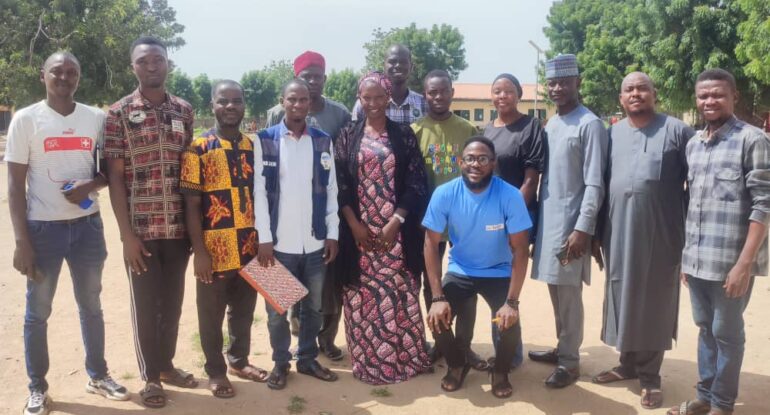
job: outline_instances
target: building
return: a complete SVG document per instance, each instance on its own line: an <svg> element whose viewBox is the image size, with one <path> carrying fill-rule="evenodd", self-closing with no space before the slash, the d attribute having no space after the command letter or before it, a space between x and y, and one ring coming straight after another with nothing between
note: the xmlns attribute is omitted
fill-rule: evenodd
<svg viewBox="0 0 770 415"><path fill-rule="evenodd" d="M497 118L497 112L491 100L491 84L479 83L453 83L455 92L451 109L455 114L467 119L479 127L484 127L491 121ZM535 84L522 84L523 95L518 104L518 111L535 117ZM541 85L538 92L537 103L538 117L542 120L549 118L556 113L555 107L546 99L542 95L544 90Z"/></svg>
<svg viewBox="0 0 770 415"><path fill-rule="evenodd" d="M0 133L6 132L9 126L11 120L12 114L12 109L7 106L0 105Z"/></svg>

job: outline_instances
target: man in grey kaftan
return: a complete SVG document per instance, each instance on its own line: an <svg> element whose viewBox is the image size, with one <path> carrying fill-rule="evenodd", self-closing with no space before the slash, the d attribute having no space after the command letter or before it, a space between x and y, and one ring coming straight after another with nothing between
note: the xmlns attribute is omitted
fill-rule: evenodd
<svg viewBox="0 0 770 415"><path fill-rule="evenodd" d="M615 346L621 354L619 366L601 373L593 379L598 384L638 377L644 394L659 391L661 386L659 372L665 350L669 350L676 335L677 324L681 254L684 243L684 224L686 209L685 183L687 175L685 151L687 142L696 132L678 119L655 112L655 89L649 77L639 72L627 75L621 87L620 100L628 116L609 128L610 144L607 195L599 222L601 244L606 262L605 296L601 340L608 345ZM650 396L642 405L653 403L657 396Z"/></svg>
<svg viewBox="0 0 770 415"><path fill-rule="evenodd" d="M535 361L556 364L557 368L546 380L546 386L557 388L568 386L576 381L579 375L579 350L583 337L582 282L590 283L590 241L595 232L596 220L604 197L604 175L608 142L606 130L601 120L579 102L580 80L575 55L560 55L546 63L546 76L549 96L557 107L557 114L550 119L546 127L548 155L542 182L538 230L533 262L532 278L548 284L555 316L558 344L555 349L543 352L529 351L529 357Z"/></svg>

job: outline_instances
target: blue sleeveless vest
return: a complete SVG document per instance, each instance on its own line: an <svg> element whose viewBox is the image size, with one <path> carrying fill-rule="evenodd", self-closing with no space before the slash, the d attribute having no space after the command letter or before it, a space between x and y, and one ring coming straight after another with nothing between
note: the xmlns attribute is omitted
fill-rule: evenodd
<svg viewBox="0 0 770 415"><path fill-rule="evenodd" d="M307 127L307 132L312 139L313 155L312 202L312 235L319 240L326 240L327 230L325 220L326 216L327 198L326 189L329 181L330 167L325 167L330 165L332 154L332 141L329 135L317 128ZM276 236L280 190L280 139L287 132L286 125L282 122L257 133L260 141L262 150L262 174L265 178L265 182L273 243L277 244L277 236ZM261 161L255 159L255 163Z"/></svg>

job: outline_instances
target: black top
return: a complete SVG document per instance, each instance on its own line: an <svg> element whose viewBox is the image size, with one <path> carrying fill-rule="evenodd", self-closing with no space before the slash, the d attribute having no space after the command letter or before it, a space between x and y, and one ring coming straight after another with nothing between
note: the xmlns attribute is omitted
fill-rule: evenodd
<svg viewBox="0 0 770 415"><path fill-rule="evenodd" d="M495 127L493 121L485 128L484 135L494 143L497 160L497 174L508 183L518 188L522 186L525 176L525 169L534 167L539 173L543 171L545 132L539 120L527 115L526 114L513 123L502 127Z"/></svg>

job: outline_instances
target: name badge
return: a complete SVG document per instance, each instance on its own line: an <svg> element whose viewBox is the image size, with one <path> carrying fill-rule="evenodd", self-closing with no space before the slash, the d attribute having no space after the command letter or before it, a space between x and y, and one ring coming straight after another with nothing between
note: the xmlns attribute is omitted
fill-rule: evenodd
<svg viewBox="0 0 770 415"><path fill-rule="evenodd" d="M504 228L504 224L500 223L502 224L486 225L486 231L494 231L503 230Z"/></svg>
<svg viewBox="0 0 770 415"><path fill-rule="evenodd" d="M128 117L130 122L134 124L139 124L143 122L146 118L146 114L144 111L140 110L135 110L130 112Z"/></svg>
<svg viewBox="0 0 770 415"><path fill-rule="evenodd" d="M175 132L180 133L184 133L185 131L184 124L182 120L178 120L174 119L173 121L172 119L172 131Z"/></svg>
<svg viewBox="0 0 770 415"><path fill-rule="evenodd" d="M327 152L323 152L320 157L320 162L324 170L330 170L332 164L332 160L331 155Z"/></svg>
<svg viewBox="0 0 770 415"><path fill-rule="evenodd" d="M273 161L265 161L267 160L263 161L263 166L268 167L275 167L277 166L277 162Z"/></svg>

